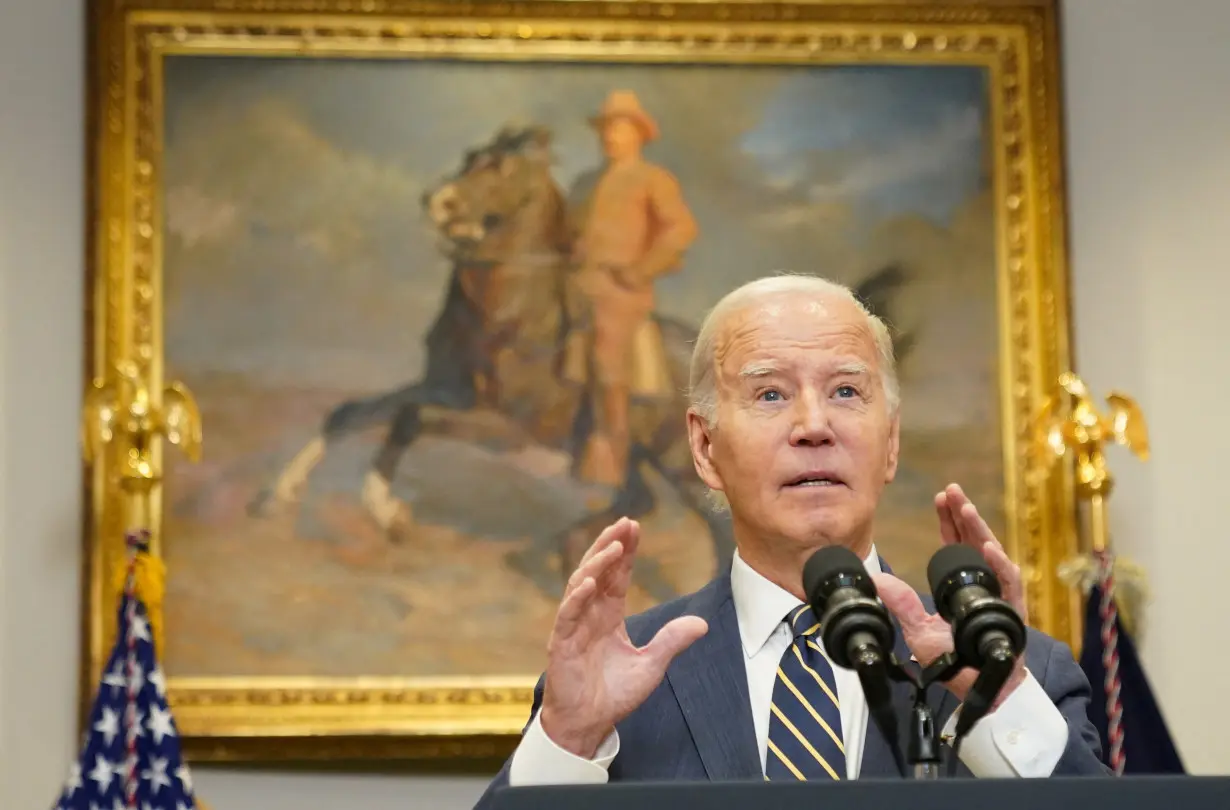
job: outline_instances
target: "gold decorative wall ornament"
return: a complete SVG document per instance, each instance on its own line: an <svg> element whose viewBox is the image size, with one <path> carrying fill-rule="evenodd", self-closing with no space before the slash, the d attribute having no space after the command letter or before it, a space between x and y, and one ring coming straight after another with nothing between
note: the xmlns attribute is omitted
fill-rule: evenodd
<svg viewBox="0 0 1230 810"><path fill-rule="evenodd" d="M799 68L972 68L978 70L979 113L955 122L948 135L975 132L985 146L974 172L980 180L987 334L976 350L994 356L992 425L987 462L968 474L995 491L985 511L998 514L1005 549L1028 573L1026 595L1034 624L1062 640L1075 641L1079 602L1054 572L1077 548L1072 492L1061 476L1033 477L1030 447L1034 422L1054 379L1070 365L1056 3L1051 0L874 0L767 2L604 2L581 0L476 3L447 0L106 0L92 5L90 83L91 164L91 375L105 378L87 403L90 470L86 665L91 683L103 667L115 569L123 564L123 532L132 518L130 492L144 492L154 553L177 540L165 535L163 497L172 498L180 482L172 472L159 487L161 437L174 438L187 450L199 446L199 420L183 390L164 385L166 301L176 300L166 280L168 203L166 196L168 63L239 58L247 64L359 59L374 63L454 65L483 61L513 67L591 65L653 65L664 71L712 66ZM179 674L171 657L167 692L190 760L492 757L510 752L527 718L537 672L436 676ZM188 188L177 199L192 231L228 225L237 214ZM297 455L273 501L290 501L296 485L324 455L324 440L316 440ZM385 484L364 482L364 505L394 527L401 516ZM360 232L351 230L334 239L301 232L297 246L322 251L343 249ZM931 439L931 446L956 458L965 440ZM925 221L906 236L931 241L938 228ZM296 147L316 149L317 135L293 130ZM413 111L414 99L399 97L371 102ZM189 576L170 568L167 600ZM823 217L834 209L819 205L790 216ZM359 195L346 210L369 208L371 199ZM201 383L189 378L210 421ZM746 111L731 108L722 120L739 122ZM284 126L275 109L261 126ZM910 153L928 155L947 140ZM581 128L589 111L577 109ZM371 163L346 164L364 172Z"/></svg>
<svg viewBox="0 0 1230 810"><path fill-rule="evenodd" d="M1096 401L1083 380L1072 372L1063 372L1057 381L1062 393L1049 398L1040 414L1037 440L1042 453L1054 462L1069 458L1073 464L1076 498L1087 505L1089 516L1088 547L1087 552L1064 560L1057 571L1062 580L1085 593L1102 578L1102 557L1106 556L1111 569L1120 618L1127 630L1134 634L1140 630L1141 608L1149 596L1144 570L1139 564L1113 553L1108 518L1108 503L1115 481L1106 461L1105 450L1110 443L1123 446L1141 461L1147 461L1150 453L1148 430L1144 415L1136 401L1124 393L1113 391L1105 397L1109 412L1100 411Z"/></svg>
<svg viewBox="0 0 1230 810"><path fill-rule="evenodd" d="M84 394L81 427L82 454L86 464L95 466L107 475L106 485L117 489L121 496L124 527L121 537L130 532L146 533L153 520L151 501L162 478L156 452L156 443L163 439L178 447L192 461L199 461L202 447L202 428L200 414L194 399L183 383L171 382L157 398L138 373L136 364L120 360L109 378L96 378ZM142 588L159 655L165 653L161 599L164 589L160 576L146 574L146 568L162 568L161 560L142 558L138 567L139 577L143 582L156 583ZM115 566L110 595L117 600L125 582L126 572L123 566ZM114 638L112 626L107 637Z"/></svg>

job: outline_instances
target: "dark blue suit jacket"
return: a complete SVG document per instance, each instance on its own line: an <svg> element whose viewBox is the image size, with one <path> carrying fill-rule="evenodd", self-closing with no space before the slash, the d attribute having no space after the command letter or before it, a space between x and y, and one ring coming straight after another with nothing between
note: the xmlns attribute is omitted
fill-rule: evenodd
<svg viewBox="0 0 1230 810"><path fill-rule="evenodd" d="M609 767L610 780L763 780L763 776L754 731L746 673L730 579L726 573L695 593L663 604L626 620L631 641L641 647L666 623L683 615L697 615L708 622L709 632L674 659L662 682L639 708L617 725L621 749ZM1068 721L1069 742L1055 769L1054 775L1105 775L1109 772L1100 760L1100 737L1085 713L1090 696L1090 685L1067 646L1031 628L1028 632L1025 664ZM860 778L900 778L890 745L874 722L868 722ZM927 699L938 727L942 727L959 703L953 695L937 683L928 690ZM906 733L912 701L911 686L896 684L893 699L900 732ZM509 759L479 801L475 810L488 807L496 789L508 784ZM910 655L898 631L896 653L899 661L909 661ZM544 681L538 679L531 716L540 708ZM923 597L928 611L935 611L931 599ZM973 776L959 763L957 774Z"/></svg>

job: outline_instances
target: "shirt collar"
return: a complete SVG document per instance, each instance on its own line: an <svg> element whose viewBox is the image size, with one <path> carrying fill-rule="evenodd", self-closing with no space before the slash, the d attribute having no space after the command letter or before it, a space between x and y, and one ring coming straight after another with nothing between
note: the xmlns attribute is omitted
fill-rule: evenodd
<svg viewBox="0 0 1230 810"><path fill-rule="evenodd" d="M804 603L750 567L736 551L733 558L731 573L731 585L743 648L749 659L758 653L790 611ZM874 544L864 564L870 573L881 573L881 568Z"/></svg>

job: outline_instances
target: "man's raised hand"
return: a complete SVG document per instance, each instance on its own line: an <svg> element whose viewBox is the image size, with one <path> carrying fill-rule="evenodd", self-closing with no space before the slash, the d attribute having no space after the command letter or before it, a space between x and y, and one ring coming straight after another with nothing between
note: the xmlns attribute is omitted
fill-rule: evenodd
<svg viewBox="0 0 1230 810"><path fill-rule="evenodd" d="M638 707L659 684L674 657L707 632L707 622L695 616L682 616L663 626L649 643L640 649L633 645L625 628L626 600L640 534L639 524L624 517L601 532L568 581L548 645L548 658L540 718L543 730L556 744L580 757L590 758L617 723Z"/></svg>

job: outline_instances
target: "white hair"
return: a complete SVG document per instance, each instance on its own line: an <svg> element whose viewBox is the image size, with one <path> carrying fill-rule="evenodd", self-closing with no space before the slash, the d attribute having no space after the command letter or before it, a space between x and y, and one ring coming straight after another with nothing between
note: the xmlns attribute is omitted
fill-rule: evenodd
<svg viewBox="0 0 1230 810"><path fill-rule="evenodd" d="M877 349L879 370L890 413L895 413L901 401L891 334L884 321L869 311L850 288L835 282L811 275L783 273L754 280L743 285L724 296L709 312L702 323L691 357L689 388L690 404L709 425L715 424L717 407L715 358L716 340L723 322L731 315L767 298L785 295L818 298L837 298L851 301L865 317Z"/></svg>

